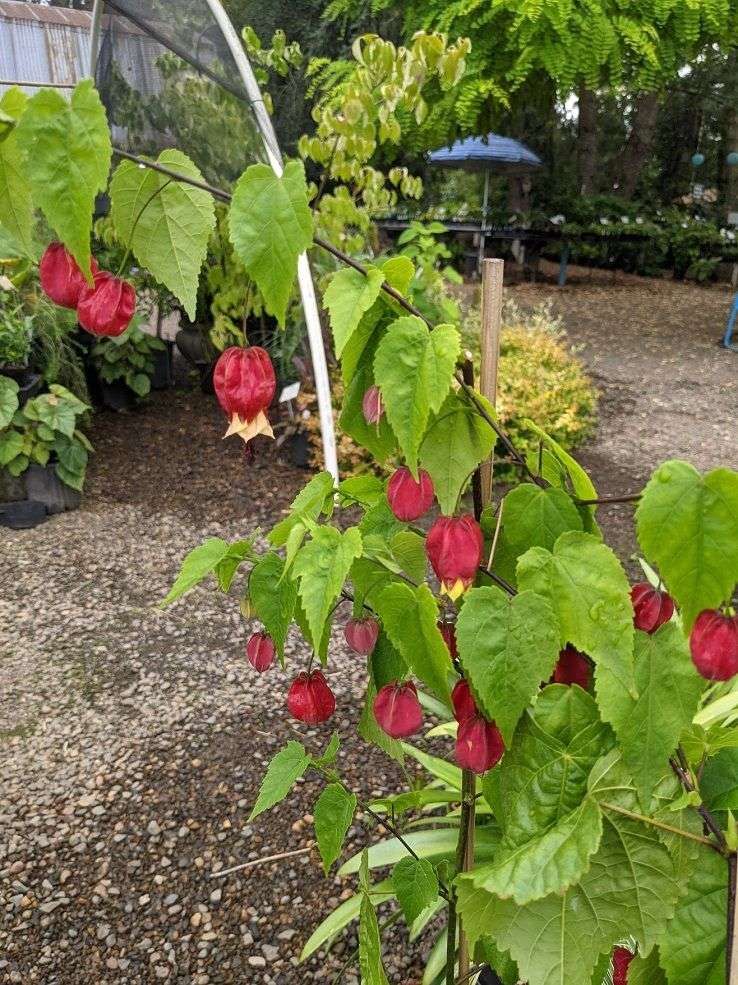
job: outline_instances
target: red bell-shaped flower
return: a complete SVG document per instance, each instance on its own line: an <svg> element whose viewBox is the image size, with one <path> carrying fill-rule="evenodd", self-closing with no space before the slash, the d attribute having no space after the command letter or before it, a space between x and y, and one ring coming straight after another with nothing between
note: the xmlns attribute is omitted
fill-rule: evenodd
<svg viewBox="0 0 738 985"><path fill-rule="evenodd" d="M274 437L266 413L276 391L276 379L270 358L266 350L255 345L247 348L231 347L223 351L216 364L213 376L214 389L220 405L230 420L230 425L225 435L238 434L246 443L258 434Z"/></svg>
<svg viewBox="0 0 738 985"><path fill-rule="evenodd" d="M485 773L499 762L505 751L504 741L495 723L487 721L481 714L477 713L461 722L458 728L455 752L457 762L462 768L471 770L479 775Z"/></svg>
<svg viewBox="0 0 738 985"><path fill-rule="evenodd" d="M94 286L85 285L80 294L77 309L78 323L86 330L96 336L118 337L128 328L135 311L136 303L136 296L134 288L130 283L112 275L106 271L98 271L94 276Z"/></svg>
<svg viewBox="0 0 738 985"><path fill-rule="evenodd" d="M46 249L40 261L39 268L41 286L45 294L58 305L72 309L77 307L81 293L88 285L84 275L74 258L60 242L53 242ZM91 258L91 268L93 276L98 272L98 266L94 258Z"/></svg>
<svg viewBox="0 0 738 985"><path fill-rule="evenodd" d="M438 620L437 627L443 638L449 651L449 655L452 660L458 658L458 653L455 630L454 624L445 620Z"/></svg>
<svg viewBox="0 0 738 985"><path fill-rule="evenodd" d="M334 695L320 670L316 670L311 673L301 672L293 682L288 692L287 703L290 712L297 720L313 725L326 721L334 713L336 704Z"/></svg>
<svg viewBox="0 0 738 985"><path fill-rule="evenodd" d="M634 613L634 624L636 628L650 634L655 632L658 628L670 620L674 612L675 607L673 599L666 593L655 588L646 581L633 586L631 590L631 597Z"/></svg>
<svg viewBox="0 0 738 985"><path fill-rule="evenodd" d="M738 671L738 616L728 616L716 610L703 610L696 619L690 635L690 648L693 661L700 675L709 680L724 681L733 677Z"/></svg>
<svg viewBox="0 0 738 985"><path fill-rule="evenodd" d="M344 634L347 644L353 652L362 655L368 655L373 652L379 635L380 627L376 619L369 617L360 619L350 619L345 626Z"/></svg>
<svg viewBox="0 0 738 985"><path fill-rule="evenodd" d="M396 739L408 737L416 733L422 728L423 715L415 686L411 681L401 682L395 681L381 688L375 697L373 708L375 719L385 733Z"/></svg>
<svg viewBox="0 0 738 985"><path fill-rule="evenodd" d="M408 468L400 467L393 474L389 481L387 489L387 498L392 512L398 520L405 522L414 521L428 511L432 504L434 496L434 488L430 475L423 469L419 470L417 483Z"/></svg>
<svg viewBox="0 0 738 985"><path fill-rule="evenodd" d="M257 632L252 635L248 641L246 649L247 657L250 664L260 673L262 673L269 669L273 663L275 658L275 647L272 638L264 632Z"/></svg>
<svg viewBox="0 0 738 985"><path fill-rule="evenodd" d="M483 545L483 534L479 525L470 514L459 517L439 517L429 531L426 540L426 551L432 566L441 584L441 590L445 592L453 599L458 598L473 582L482 559Z"/></svg>
<svg viewBox="0 0 738 985"><path fill-rule="evenodd" d="M363 397L362 402L362 410L364 418L367 424L374 425L379 423L384 412L384 408L379 388L373 385L368 388Z"/></svg>
<svg viewBox="0 0 738 985"><path fill-rule="evenodd" d="M462 678L455 684L451 694L452 705L455 719L460 723L477 714L478 710L469 685L466 679Z"/></svg>
<svg viewBox="0 0 738 985"><path fill-rule="evenodd" d="M589 687L591 676L591 666L586 657L572 646L570 645L559 652L559 657L550 682L568 685L577 684L586 691Z"/></svg>
<svg viewBox="0 0 738 985"><path fill-rule="evenodd" d="M613 985L628 985L628 969L635 956L629 949L621 946L614 946L612 959L613 963Z"/></svg>

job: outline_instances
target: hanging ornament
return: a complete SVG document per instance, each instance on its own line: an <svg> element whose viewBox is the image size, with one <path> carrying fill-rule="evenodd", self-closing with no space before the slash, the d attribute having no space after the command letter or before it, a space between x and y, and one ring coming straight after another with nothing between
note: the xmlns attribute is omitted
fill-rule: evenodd
<svg viewBox="0 0 738 985"><path fill-rule="evenodd" d="M730 151L726 156L726 162L728 166L734 166L738 165L738 152L734 151Z"/></svg>
<svg viewBox="0 0 738 985"><path fill-rule="evenodd" d="M705 160L705 155L699 152L696 153L691 156L691 164L695 167L699 167L704 164Z"/></svg>

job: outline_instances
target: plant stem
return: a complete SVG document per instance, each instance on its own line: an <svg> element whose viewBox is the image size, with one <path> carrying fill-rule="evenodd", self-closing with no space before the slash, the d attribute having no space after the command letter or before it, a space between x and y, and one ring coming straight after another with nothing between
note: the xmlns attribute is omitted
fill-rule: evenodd
<svg viewBox="0 0 738 985"><path fill-rule="evenodd" d="M604 809L618 813L629 818L654 827L680 836L711 848L721 854L724 854L720 847L711 839L700 835L696 835L679 828L610 803L605 802L601 802L600 806Z"/></svg>
<svg viewBox="0 0 738 985"><path fill-rule="evenodd" d="M637 502L641 499L642 493L633 493L619 496L603 497L591 499L584 499L574 498L574 502L579 506L597 505L618 504Z"/></svg>
<svg viewBox="0 0 738 985"><path fill-rule="evenodd" d="M738 912L736 905L736 897L738 878L738 856L732 851L727 860L728 868L727 934L726 939L726 985L738 985L738 956L735 952L736 938L736 919Z"/></svg>
<svg viewBox="0 0 738 985"><path fill-rule="evenodd" d="M459 854L462 855L460 871L465 872L469 871L473 868L474 858L475 823L476 777L472 770L464 769L462 773L462 795ZM458 973L460 977L467 977L469 969L469 946L461 918L457 918L459 939L458 950L459 954L458 965Z"/></svg>
<svg viewBox="0 0 738 985"><path fill-rule="evenodd" d="M696 809L702 818L706 828L713 834L720 848L721 854L727 854L729 850L724 834L720 826L704 804L699 804ZM670 759L670 764L685 790L692 793L696 789L689 775L683 751L679 747L678 755L682 763L678 763L674 758Z"/></svg>

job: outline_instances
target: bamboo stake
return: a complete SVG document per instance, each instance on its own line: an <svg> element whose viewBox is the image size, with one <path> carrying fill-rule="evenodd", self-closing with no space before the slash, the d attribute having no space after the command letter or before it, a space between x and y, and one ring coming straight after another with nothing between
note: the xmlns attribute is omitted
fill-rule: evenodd
<svg viewBox="0 0 738 985"><path fill-rule="evenodd" d="M496 399L502 313L504 260L498 259L485 259L482 264L481 311L481 353L480 392L494 407ZM481 465L482 500L485 505L490 502L492 491L493 457Z"/></svg>

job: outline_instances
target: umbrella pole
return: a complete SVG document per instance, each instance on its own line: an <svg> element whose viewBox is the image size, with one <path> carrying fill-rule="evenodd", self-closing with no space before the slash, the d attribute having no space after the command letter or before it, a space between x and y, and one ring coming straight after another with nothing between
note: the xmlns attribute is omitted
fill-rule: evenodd
<svg viewBox="0 0 738 985"><path fill-rule="evenodd" d="M482 206L482 217L480 233L477 270L478 274L481 278L482 264L485 257L487 216L488 212L489 186L489 170L485 170L484 188Z"/></svg>

